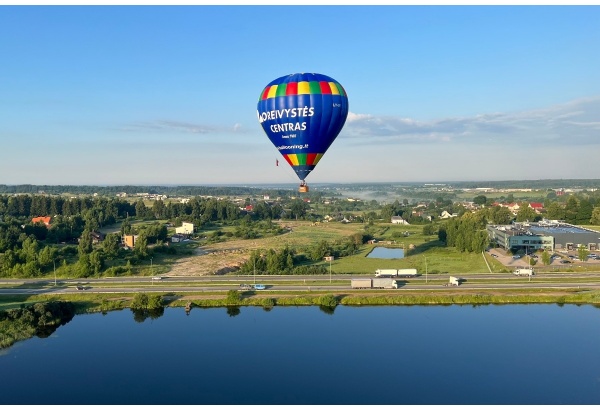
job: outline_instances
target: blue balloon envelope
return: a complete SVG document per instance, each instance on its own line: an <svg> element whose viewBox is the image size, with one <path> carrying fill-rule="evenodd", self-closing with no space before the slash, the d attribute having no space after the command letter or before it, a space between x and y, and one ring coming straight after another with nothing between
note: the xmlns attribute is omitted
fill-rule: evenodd
<svg viewBox="0 0 600 410"><path fill-rule="evenodd" d="M268 84L263 90L259 98L257 109L258 119L268 137L300 178L302 182L314 168L341 131L347 118L349 108L347 95L340 83L328 76L314 73L299 73L280 77Z"/></svg>

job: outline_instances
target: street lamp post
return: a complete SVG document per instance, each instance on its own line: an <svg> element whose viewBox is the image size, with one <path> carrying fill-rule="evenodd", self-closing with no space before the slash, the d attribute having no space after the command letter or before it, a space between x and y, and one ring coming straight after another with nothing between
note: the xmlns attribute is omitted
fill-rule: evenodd
<svg viewBox="0 0 600 410"><path fill-rule="evenodd" d="M425 264L426 276L426 285L428 282L428 274L427 263L426 258L424 255L425 260Z"/></svg>
<svg viewBox="0 0 600 410"><path fill-rule="evenodd" d="M332 283L331 268L332 256L329 256L329 263L330 261L329 268L330 280L330 284Z"/></svg>
<svg viewBox="0 0 600 410"><path fill-rule="evenodd" d="M55 281L54 285L57 286L56 270L55 264L55 260L53 260L54 271L54 275Z"/></svg>

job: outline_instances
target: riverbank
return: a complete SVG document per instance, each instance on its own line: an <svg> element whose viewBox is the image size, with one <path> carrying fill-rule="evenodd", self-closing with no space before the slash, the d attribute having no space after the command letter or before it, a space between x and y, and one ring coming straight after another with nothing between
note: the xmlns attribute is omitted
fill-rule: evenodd
<svg viewBox="0 0 600 410"><path fill-rule="evenodd" d="M227 292L177 293L171 292L161 293L164 307L184 307L189 304L193 307L263 306L267 307L282 306L297 306L322 305L324 296L332 297L335 301L335 305L358 306L377 305L410 305L493 304L526 304L545 303L568 304L589 304L600 305L600 291L582 287L557 289L553 288L497 290L474 290L447 289L432 291L417 290L411 291L354 291L335 292L329 291L296 291L292 292L276 291L250 291L238 292L240 298L233 302L227 298ZM77 313L82 313L115 310L129 308L135 293L91 294L35 295L0 295L0 310L4 310L26 306L41 302L60 301L75 303Z"/></svg>

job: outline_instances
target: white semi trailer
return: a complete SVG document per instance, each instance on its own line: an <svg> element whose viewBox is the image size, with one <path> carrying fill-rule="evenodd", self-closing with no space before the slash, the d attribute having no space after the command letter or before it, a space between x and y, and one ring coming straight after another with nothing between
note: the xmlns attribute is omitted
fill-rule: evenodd
<svg viewBox="0 0 600 410"><path fill-rule="evenodd" d="M397 274L398 277L402 277L407 278L414 277L418 276L417 269L412 268L410 269L398 269Z"/></svg>
<svg viewBox="0 0 600 410"><path fill-rule="evenodd" d="M351 287L354 289L398 289L398 281L391 278L361 278L359 279L351 279Z"/></svg>
<svg viewBox="0 0 600 410"><path fill-rule="evenodd" d="M413 268L409 269L380 269L376 270L375 275L377 277L406 277L404 278L414 277L418 276L417 270Z"/></svg>

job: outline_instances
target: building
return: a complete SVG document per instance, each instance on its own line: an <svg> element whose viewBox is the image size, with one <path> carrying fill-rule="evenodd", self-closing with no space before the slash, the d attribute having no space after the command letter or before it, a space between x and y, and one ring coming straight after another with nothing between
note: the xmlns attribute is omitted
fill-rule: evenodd
<svg viewBox="0 0 600 410"><path fill-rule="evenodd" d="M97 244L101 242L105 239L105 235L100 232L94 231L90 232L90 234L92 239L92 243Z"/></svg>
<svg viewBox="0 0 600 410"><path fill-rule="evenodd" d="M194 230L194 225L192 224L193 223L183 222L181 227L176 227L175 231L178 234L190 235L193 234Z"/></svg>
<svg viewBox="0 0 600 410"><path fill-rule="evenodd" d="M139 235L123 235L122 238L122 244L127 247L132 249L135 247L135 243Z"/></svg>
<svg viewBox="0 0 600 410"><path fill-rule="evenodd" d="M409 223L400 216L392 216L391 218L391 222L392 224L396 224L409 225Z"/></svg>
<svg viewBox="0 0 600 410"><path fill-rule="evenodd" d="M559 250L574 250L582 246L591 251L600 250L600 232L557 221L552 221L544 220L538 223L516 223L512 225L488 225L487 229L490 240L505 249L532 251L543 249L550 251Z"/></svg>
<svg viewBox="0 0 600 410"><path fill-rule="evenodd" d="M51 217L49 216L44 216L40 217L35 217L31 220L33 224L39 223L43 223L46 227L50 227Z"/></svg>

